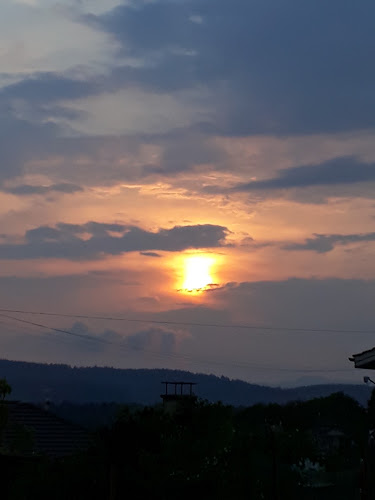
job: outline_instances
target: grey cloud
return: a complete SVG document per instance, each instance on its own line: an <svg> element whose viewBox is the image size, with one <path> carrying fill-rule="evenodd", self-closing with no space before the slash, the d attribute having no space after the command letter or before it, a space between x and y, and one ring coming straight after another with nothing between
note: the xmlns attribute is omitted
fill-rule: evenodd
<svg viewBox="0 0 375 500"><path fill-rule="evenodd" d="M0 180L8 179L20 175L23 171L24 166L26 162L39 156L44 156L51 146L55 142L59 132L59 128L53 124L34 124L27 121L15 118L10 111L0 104L1 121L0 124L0 149L1 153L0 162Z"/></svg>
<svg viewBox="0 0 375 500"><path fill-rule="evenodd" d="M89 222L81 225L77 224L63 223L58 223L56 226L61 233L69 235L72 234L76 235L77 234L89 233L94 236L107 236L108 232L123 233L128 227L122 224L112 223L98 223L94 221Z"/></svg>
<svg viewBox="0 0 375 500"><path fill-rule="evenodd" d="M67 137L67 130L51 122L45 115L41 117L33 107L31 112L27 112L25 118L21 118L11 104L0 98L0 112L1 116L0 131L0 182L23 175L26 167L29 174L45 172L44 167L38 166L39 161L45 164L51 158L58 159L57 164L52 163L49 167L48 172L52 179L59 179L60 183L57 187L61 192L64 188L64 184L76 184L83 185L101 183L112 183L120 179L129 179L135 177L132 166L122 168L118 168L118 159L124 154L136 156L142 145L142 139L134 137L78 137L70 133ZM87 159L84 166L77 166L77 158L83 158Z"/></svg>
<svg viewBox="0 0 375 500"><path fill-rule="evenodd" d="M279 0L256 1L252 0L187 0L180 2L129 2L100 17L90 16L79 20L111 34L122 44L124 54L141 58L138 66L114 67L108 76L95 77L81 68L79 73L37 73L0 90L0 147L1 153L0 180L21 175L27 162L47 159L55 155L64 159L57 166L52 164L49 171L59 179L65 179L78 184L98 183L107 184L126 179L131 180L152 176L171 175L203 163L213 163L217 166L223 159L223 153L209 144L206 138L213 134L231 135L269 133L276 134L350 130L375 126L374 104L375 66L370 64L375 37L372 21L375 13L375 4L370 0L363 0L360 5L339 0L307 2L286 0L281 7ZM47 120L51 117L70 115L78 112L63 108L61 101L111 92L124 87L142 87L152 92L172 92L184 89L204 89L204 102L211 110L205 120L173 136L93 137L61 137L62 129ZM333 185L338 179L347 185L373 179L373 167L353 161L353 177L349 174L350 167L328 168L320 182L309 169L284 171L277 178L240 185L238 190L263 190L294 186ZM163 146L162 161L155 165L119 166L118 159L130 153L136 154L144 143ZM10 111L13 101L23 100L30 105L29 122L15 118ZM84 156L86 162L77 166L77 156ZM192 15L202 19L202 24L191 22Z"/></svg>
<svg viewBox="0 0 375 500"><path fill-rule="evenodd" d="M117 269L110 272L102 272L96 271L79 274L67 274L63 276L49 276L42 274L35 276L0 276L0 297L3 304L9 305L14 304L17 308L55 311L62 303L67 310L76 310L77 303L84 310L90 311L100 303L100 307L106 307L108 311L113 307L113 293L117 294L120 289L122 294L130 286L130 295L134 294L134 287L140 286L141 278L139 271ZM103 306L104 302L108 306Z"/></svg>
<svg viewBox="0 0 375 500"><path fill-rule="evenodd" d="M211 292L227 302L227 307L242 310L246 310L249 318L253 318L252 324L269 325L302 328L330 328L364 330L372 330L375 323L375 310L373 306L373 299L375 291L375 280L339 279L303 279L293 278L287 280L272 282L263 281L248 283L231 284L224 288ZM323 337L327 343L328 332ZM311 336L317 340L312 331ZM352 338L359 337L354 334ZM280 337L284 337L281 332Z"/></svg>
<svg viewBox="0 0 375 500"><path fill-rule="evenodd" d="M63 100L84 98L99 92L97 88L101 87L97 81L91 81L90 77L78 79L60 74L52 73L34 73L20 81L11 84L0 89L0 109L4 110L4 116L9 117L11 121L19 129L20 135L13 131L14 135L10 147L15 146L19 149L28 149L29 145L23 136L23 130L28 127L28 132L34 134L34 140L49 131L50 135L44 143L44 151L56 147L56 140L59 136L61 131L60 127L53 125L53 121L64 119L73 121L85 117L86 113L82 111L69 108L64 105ZM40 144L37 140L33 152L37 152Z"/></svg>
<svg viewBox="0 0 375 500"><path fill-rule="evenodd" d="M83 225L59 224L55 227L41 226L25 232L25 242L20 244L0 244L0 259L64 258L69 259L87 259L98 258L103 255L117 255L127 252L160 250L173 252L191 248L201 248L220 247L225 245L225 239L228 232L227 228L215 225L176 226L170 229L160 229L156 232L146 231L138 227L115 224L101 224L93 221ZM89 239L82 239L78 236L84 233L90 233ZM112 236L110 232L117 232L119 236Z"/></svg>
<svg viewBox="0 0 375 500"><path fill-rule="evenodd" d="M93 181L108 184L121 180L154 179L159 176L172 176L184 171L192 170L196 166L204 164L213 164L217 166L225 162L226 156L220 146L210 141L210 131L201 130L199 126L194 126L176 129L164 134L139 134L135 136L70 138L59 139L51 152L63 155L67 160L63 168L58 168L56 174L61 178L68 175L79 183L86 184ZM155 147L162 151L156 165L146 161L141 165L136 156L141 153L143 145ZM89 167L81 167L75 164L76 158L82 155L86 156ZM134 160L130 159L128 165L121 166L119 160L124 156L134 157ZM94 174L87 179L87 168Z"/></svg>
<svg viewBox="0 0 375 500"><path fill-rule="evenodd" d="M375 164L366 164L359 161L358 159L350 157L337 158L318 165L309 165L289 168L280 170L277 177L269 179L239 184L232 189L234 191L246 191L269 190L293 188L300 188L314 186L328 186L354 184L375 181Z"/></svg>
<svg viewBox="0 0 375 500"><path fill-rule="evenodd" d="M207 139L207 135L198 131L189 129L175 131L163 137L150 139L163 146L163 152L159 166L145 166L143 170L144 174L159 174L170 175L191 169L202 164L208 164L212 163L216 164L224 159L224 154L217 146L210 144Z"/></svg>
<svg viewBox="0 0 375 500"><path fill-rule="evenodd" d="M110 350L112 345L117 349L122 349L124 354L129 350L147 354L153 353L170 354L176 352L179 341L183 339L183 334L167 328L157 327L141 330L127 336L123 335L112 329L107 329L98 332L92 331L88 325L80 321L76 321L67 331L74 333L71 337L66 334L71 349L78 351L87 353L104 352Z"/></svg>
<svg viewBox="0 0 375 500"><path fill-rule="evenodd" d="M179 336L175 331L161 328L152 328L140 331L126 338L126 342L127 346L134 350L137 350L149 352L159 352L165 354L170 354L175 352L178 344Z"/></svg>
<svg viewBox="0 0 375 500"><path fill-rule="evenodd" d="M63 336L63 338L70 347L70 349L74 349L75 352L86 353L84 354L103 352L109 349L111 345L116 344L121 345L123 338L119 333L111 329L107 329L98 333L91 330L87 324L80 321L77 321L70 327L65 330L72 333L72 335L62 333L58 335Z"/></svg>
<svg viewBox="0 0 375 500"><path fill-rule="evenodd" d="M373 332L375 321L375 311L373 304L375 293L375 280L337 279L287 279L289 280L233 283L211 292L213 303L221 306L214 308L199 308L187 306L176 311L165 311L159 314L160 318L188 323L193 316L196 323L247 324L254 326L248 330L232 328L211 328L191 327L191 356L198 358L220 359L224 364L216 368L217 372L244 379L271 382L278 385L291 379L294 370L320 370L342 369L343 373L336 373L336 377L350 377L353 382L361 377L353 369L347 358L351 354L373 346ZM249 365L241 368L233 366L234 360ZM332 329L336 332L318 331L306 331L306 329ZM202 362L196 369L207 370L208 363ZM262 330L261 326L270 326L271 330ZM293 331L282 330L282 327L296 329ZM344 333L343 330L356 330L352 333ZM357 330L364 330L368 332L359 334Z"/></svg>
<svg viewBox="0 0 375 500"><path fill-rule="evenodd" d="M142 314L142 320L186 322L204 323L266 325L295 328L296 331L223 328L186 327L190 333L188 350L182 349L187 336L171 328L147 328L129 331L129 340L119 332L108 330L100 323L97 334L87 325L72 326L76 332L104 336L124 345L124 349L99 350L105 348L99 344L88 348L88 341L50 333L45 338L23 329L20 335L9 335L4 324L1 347L14 359L26 359L48 362L65 362L82 365L97 363L121 367L155 367L155 360L145 355L141 360L134 355L137 349L167 353L172 352L176 342L181 342L179 351L187 358L177 358L179 368L183 367L188 370L217 373L236 378L279 385L295 376L294 369L328 370L337 368L349 371L336 376L359 382L361 378L346 358L353 353L373 347L375 280L337 279L290 279L276 282L270 281L235 283L212 292L216 307L191 307L191 303L181 304L179 309ZM86 290L96 290L99 299L103 297L100 280L106 278L98 273L94 281L86 282L87 277L25 278L0 278L0 294L4 304L14 303L27 309L54 310L63 303L63 312L82 310L98 314L91 296L87 297ZM100 306L111 315L135 317L128 311L124 311L124 302L112 310L112 298L107 306ZM335 332L303 331L304 328L333 328ZM159 360L166 367L168 355ZM50 324L64 328L64 324L58 322ZM343 333L343 330L356 330L358 333ZM365 330L370 333L359 334L357 330ZM126 351L131 354L124 362ZM95 348L100 351L95 359ZM119 273L114 273L113 279L117 279ZM81 287L84 278L86 289ZM65 329L72 329L71 322Z"/></svg>
<svg viewBox="0 0 375 500"><path fill-rule="evenodd" d="M341 0L307 2L270 0L265 2L242 0L226 1L188 0L183 2L173 3L164 1L117 7L110 13L95 19L96 26L113 34L122 44L127 55L154 59L157 63L150 67L128 70L124 68L125 75L117 74L117 78L138 80L139 84L152 85L156 91L170 91L171 87L189 88L195 85L221 85L226 90L217 101L216 128L227 133L253 133L270 132L275 133L338 130L371 127L375 125L373 88L375 81L375 68L369 64L375 39L372 20L375 14L375 6L371 0L365 0L359 5L349 2L343 4ZM201 16L203 24L192 23L189 19L192 15Z"/></svg>
<svg viewBox="0 0 375 500"><path fill-rule="evenodd" d="M115 136L79 137L75 136L65 137L61 128L51 123L38 124L16 118L10 110L4 110L0 127L0 182L22 175L27 165L27 173L45 173L45 167L38 164L45 165L51 157L58 162L51 161L48 172L52 179L59 179L60 183L53 186L63 192L64 185L73 184L82 186L93 185L108 185L125 180L132 181L159 175L170 175L193 168L197 164L218 162L221 158L219 148L208 143L207 134L191 129L175 130L169 134L161 135ZM160 147L162 151L160 165L140 164L138 157L142 152L143 145ZM33 189L25 186L25 188L13 188L18 194L25 194ZM124 165L119 162L124 156L129 157L129 163ZM82 157L85 161L82 165Z"/></svg>
<svg viewBox="0 0 375 500"><path fill-rule="evenodd" d="M156 358L160 363L167 364L170 356L176 353L186 335L180 332L176 332L171 329L157 328L152 328L139 331L127 336L112 329L93 329L88 324L81 322L76 322L72 325L56 324L57 328L71 332L73 335L43 330L25 331L24 327L13 323L4 323L0 320L3 332L0 346L17 359L46 362L66 362L72 365L119 366L124 367L124 357L127 361L127 366L139 367L140 360L148 366L151 358L153 365Z"/></svg>
<svg viewBox="0 0 375 500"><path fill-rule="evenodd" d="M87 96L94 92L95 86L94 84L84 80L78 80L56 73L35 73L22 80L0 89L0 100L4 100L21 99L26 101L31 104L46 104L50 102L58 101L64 99L75 99Z"/></svg>
<svg viewBox="0 0 375 500"><path fill-rule="evenodd" d="M143 252L145 251L139 253L144 256L158 258L162 257L162 255L158 253L154 252Z"/></svg>
<svg viewBox="0 0 375 500"><path fill-rule="evenodd" d="M49 73L37 73L20 82L9 85L0 91L0 101L5 102L22 99L42 114L45 103L55 107L50 112L64 115L71 112L55 104L65 99L76 99L128 87L141 87L154 92L171 92L183 89L210 87L212 95L211 115L206 126L217 133L233 134L260 133L292 133L348 130L375 127L374 104L375 67L370 64L375 37L372 21L375 15L375 6L371 0L363 0L360 5L339 0L307 2L302 3L298 0L285 0L282 5L278 0L259 1L255 0L215 0L188 0L180 2L162 1L120 5L110 12L98 17L91 15L76 20L112 34L122 44L125 55L141 59L143 63L136 66L115 66L109 76L101 76ZM202 19L202 23L191 22L192 16Z"/></svg>
<svg viewBox="0 0 375 500"><path fill-rule="evenodd" d="M287 250L308 251L314 251L318 253L326 253L331 251L338 245L348 245L352 243L369 242L375 242L375 233L366 233L364 234L350 234L346 235L334 234L329 235L319 234L315 234L313 238L309 238L303 243L296 243L283 246L283 248Z"/></svg>
<svg viewBox="0 0 375 500"><path fill-rule="evenodd" d="M57 192L67 194L72 194L78 192L83 191L82 187L74 184L66 183L60 183L58 184L54 184L47 186L30 185L26 184L8 188L3 188L3 191L13 194L18 195L22 195L47 194L54 192Z"/></svg>
<svg viewBox="0 0 375 500"><path fill-rule="evenodd" d="M122 42L131 44L131 48L134 52L143 53L144 51L157 50L168 47L182 47L190 38L195 25L188 22L189 9L191 2L157 2L153 3L144 3L138 6L131 5L121 5L117 7L111 12L104 14L101 18L97 18L98 25L116 35ZM144 31L144 36L140 36L140 31Z"/></svg>

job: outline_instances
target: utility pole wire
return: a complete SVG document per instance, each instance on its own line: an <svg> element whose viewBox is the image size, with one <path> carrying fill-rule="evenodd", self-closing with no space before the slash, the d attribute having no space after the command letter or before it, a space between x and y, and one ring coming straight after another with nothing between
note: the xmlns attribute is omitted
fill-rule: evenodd
<svg viewBox="0 0 375 500"><path fill-rule="evenodd" d="M0 317L2 317L22 323L34 326L45 329L51 330L56 332L61 333L67 334L75 337L84 338L84 339L98 342L108 344L109 342L104 339L101 339L98 337L82 334L77 333L63 329L56 328L37 323L29 321L24 320L4 314L0 314Z"/></svg>
<svg viewBox="0 0 375 500"><path fill-rule="evenodd" d="M0 317L15 321L20 323L34 326L52 331L69 335L74 337L78 337L83 339L117 347L129 351L138 351L153 355L160 357L178 358L183 359L191 363L196 364L203 363L224 366L231 366L241 368L254 368L262 370L284 372L310 373L323 372L330 372L334 373L339 372L348 372L352 370L344 369L313 369L311 368L299 369L275 367L267 367L265 366L241 362L234 363L203 359L195 359L187 355L175 353L166 353L153 351L142 348L143 347L130 346L98 337L77 333L67 330L53 327L38 323L25 320L1 313L0 312Z"/></svg>
<svg viewBox="0 0 375 500"><path fill-rule="evenodd" d="M156 320L136 318L120 317L112 317L89 315L80 315L38 311L33 311L10 309L0 309L0 313L26 314L35 315L59 317L78 319L89 319L105 321L120 321L138 323L145 323L162 325L181 326L191 326L215 328L238 329L251 330L274 331L301 332L310 333L331 333L354 334L371 334L375 333L375 328L372 330L350 329L315 328L301 327L303 328L277 326L261 325L214 323L189 322L165 320Z"/></svg>

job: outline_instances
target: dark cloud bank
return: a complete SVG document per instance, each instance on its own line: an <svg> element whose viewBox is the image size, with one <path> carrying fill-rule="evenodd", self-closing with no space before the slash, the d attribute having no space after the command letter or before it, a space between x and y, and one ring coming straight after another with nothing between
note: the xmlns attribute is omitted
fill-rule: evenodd
<svg viewBox="0 0 375 500"><path fill-rule="evenodd" d="M67 330L73 334L69 338L69 343L75 349L85 353L90 352L103 352L110 349L112 346L125 352L137 352L146 354L169 354L174 353L177 349L179 337L179 333L169 328L157 327L153 327L145 328L129 335L122 334L118 331L112 329L108 329L98 332L91 331L90 326L78 320Z"/></svg>
<svg viewBox="0 0 375 500"><path fill-rule="evenodd" d="M351 2L316 0L312 2L268 0L262 2L258 0L189 0L174 2L161 0L156 2L128 2L99 17L87 16L76 20L112 35L121 46L123 55L140 58L145 62L137 66L115 66L109 76L96 77L79 75L42 72L31 74L22 81L9 85L0 91L0 102L22 99L39 109L65 99L76 99L128 87L141 87L154 92L168 93L200 86L208 86L218 93L213 103L214 119L210 124L225 134L264 133L291 133L348 130L375 127L374 104L375 67L369 63L373 57L375 4L370 0Z"/></svg>
<svg viewBox="0 0 375 500"><path fill-rule="evenodd" d="M304 243L296 243L283 246L283 248L287 250L308 251L314 251L318 253L326 253L332 251L336 246L340 245L344 246L354 243L358 243L375 242L375 233L366 233L362 234L349 234L345 235L337 234L323 235L325 234L316 234L311 238L306 239Z"/></svg>
<svg viewBox="0 0 375 500"><path fill-rule="evenodd" d="M43 195L55 192L65 194L72 194L78 192L83 191L82 187L74 184L68 183L60 183L58 184L52 184L47 186L39 185L32 185L24 184L13 187L7 187L3 188L3 191L13 194L23 196L27 196L37 194Z"/></svg>
<svg viewBox="0 0 375 500"><path fill-rule="evenodd" d="M225 239L228 232L226 227L214 225L176 226L170 229L160 229L156 232L146 231L136 226L130 226L119 224L109 224L93 222L81 225L62 223L58 224L54 227L46 226L41 226L25 232L25 242L20 244L6 244L0 245L0 259L64 258L69 259L84 259L97 258L103 255L118 255L125 252L141 251L146 252L155 250L175 252L191 248L208 248L226 246Z"/></svg>
<svg viewBox="0 0 375 500"><path fill-rule="evenodd" d="M62 155L68 160L59 173L62 178L77 179L78 184L93 182L110 182L135 176L128 171L110 167L124 150L136 151L143 140L162 145L164 149L161 165L144 165L141 176L173 174L197 164L220 161L223 154L207 143L206 138L212 135L286 134L321 133L371 129L375 127L375 66L369 62L373 60L375 4L372 0L357 2L330 1L270 0L187 0L176 2L162 0L155 2L128 2L101 16L82 17L76 20L113 36L121 47L120 55L140 58L142 64L122 67L120 61L105 75L92 77L92 71L71 71L66 74L47 72L31 73L23 80L0 89L0 145L1 153L0 180L22 175L25 163L33 159L44 159L50 155ZM155 137L102 138L60 137L63 129L49 120L48 112L52 117L65 118L73 111L64 107L64 102L115 91L123 88L141 88L154 93L172 93L184 90L199 89L209 90L203 101L211 110L204 119L200 117L186 130ZM239 191L256 190L261 191L292 187L355 184L374 180L374 165L362 164L356 159L342 159L317 166L305 166L281 171L276 178L241 184L234 189ZM86 167L77 167L74 163L74 154L87 154L91 163L89 177ZM26 104L26 118L22 119L13 110L13 103ZM101 157L102 145L118 153ZM18 194L32 191L30 187L18 188Z"/></svg>
<svg viewBox="0 0 375 500"><path fill-rule="evenodd" d="M375 182L375 164L364 163L353 157L341 157L320 164L300 166L280 170L277 176L270 179L262 180L239 184L233 188L233 191L246 191L269 190L312 187L317 186L331 186L371 182Z"/></svg>
<svg viewBox="0 0 375 500"><path fill-rule="evenodd" d="M270 133L326 131L371 127L375 126L373 89L375 82L375 68L370 62L375 39L373 24L375 5L371 0L365 0L360 3L318 0L311 2L267 0L263 1L235 0L231 2L224 0L188 0L180 2L161 1L123 5L100 17L88 20L91 24L112 34L123 46L124 53L140 57L157 56L158 64L137 68L117 69L113 76L114 81L141 85L163 92L205 84L214 85L223 83L226 101L220 103L216 126L228 133ZM198 17L202 22L193 22Z"/></svg>

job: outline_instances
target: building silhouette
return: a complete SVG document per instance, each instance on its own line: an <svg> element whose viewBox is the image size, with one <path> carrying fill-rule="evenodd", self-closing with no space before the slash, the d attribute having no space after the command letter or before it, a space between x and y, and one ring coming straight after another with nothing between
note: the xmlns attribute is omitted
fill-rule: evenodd
<svg viewBox="0 0 375 500"><path fill-rule="evenodd" d="M165 381L161 383L165 385L165 393L160 395L163 401L163 406L166 413L172 414L190 409L194 406L197 400L197 396L193 393L193 386L197 384L194 382L178 381L180 382L170 381Z"/></svg>

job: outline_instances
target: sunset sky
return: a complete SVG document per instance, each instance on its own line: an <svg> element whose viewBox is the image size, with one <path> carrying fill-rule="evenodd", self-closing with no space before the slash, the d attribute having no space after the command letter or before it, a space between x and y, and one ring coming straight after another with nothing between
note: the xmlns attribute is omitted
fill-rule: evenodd
<svg viewBox="0 0 375 500"><path fill-rule="evenodd" d="M336 381L360 383L365 372L354 369L347 357L375 345L375 0L0 0L0 309L55 313L67 316L47 316L1 312L0 358L117 367L165 367L204 372L274 385ZM11 319L16 318L81 335L73 336ZM137 321L101 320L74 316L118 317Z"/></svg>

